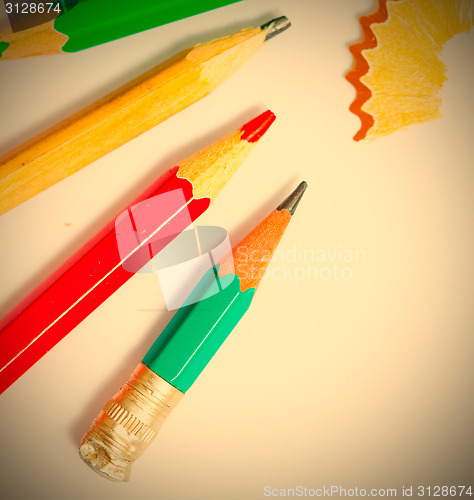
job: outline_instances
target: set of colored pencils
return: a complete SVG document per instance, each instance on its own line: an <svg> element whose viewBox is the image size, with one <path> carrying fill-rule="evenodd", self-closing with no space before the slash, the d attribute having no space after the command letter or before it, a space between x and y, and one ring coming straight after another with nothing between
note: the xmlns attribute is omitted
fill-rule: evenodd
<svg viewBox="0 0 474 500"><path fill-rule="evenodd" d="M223 138L170 169L157 180L5 317L0 324L0 393L5 390L68 333L133 276L133 270L140 269L205 211L276 118L271 111L266 111ZM150 349L130 379L107 404L81 442L80 455L94 470L111 480L125 481L129 478L131 465L153 439L167 415L187 391L247 310L273 253L285 230L306 187L303 183L226 256L207 271L189 297ZM289 27L289 21L282 16L256 28L249 28L232 35L190 48L158 66L0 158L0 213L5 212L144 132L208 94L240 66L269 39ZM92 6L103 15L111 0L94 2L80 1L71 11L41 27L10 34L0 34L0 51L2 59L77 50L144 29L158 22L144 15L137 19L113 18L109 32L100 35L95 23L84 36L84 16L89 16ZM121 252L117 244L117 221L121 221L136 234L136 241ZM163 14L163 4L149 1L141 5L143 13ZM198 11L194 2L180 1L183 11L172 15L184 17ZM179 202L161 209L158 198L179 192ZM138 234L138 220L153 220L144 237ZM231 1L201 1L200 12ZM161 24L173 19L162 15Z"/></svg>

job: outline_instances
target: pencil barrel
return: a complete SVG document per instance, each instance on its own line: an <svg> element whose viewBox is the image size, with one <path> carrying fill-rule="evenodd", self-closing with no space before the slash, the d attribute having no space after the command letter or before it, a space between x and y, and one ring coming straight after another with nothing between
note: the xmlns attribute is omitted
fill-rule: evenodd
<svg viewBox="0 0 474 500"><path fill-rule="evenodd" d="M184 394L157 375L141 362L134 371L128 381L124 384L116 395L107 403L83 438L79 447L79 453L81 457L95 472L112 481L125 482L129 480L133 463L145 450L154 439L169 414L182 398Z"/></svg>

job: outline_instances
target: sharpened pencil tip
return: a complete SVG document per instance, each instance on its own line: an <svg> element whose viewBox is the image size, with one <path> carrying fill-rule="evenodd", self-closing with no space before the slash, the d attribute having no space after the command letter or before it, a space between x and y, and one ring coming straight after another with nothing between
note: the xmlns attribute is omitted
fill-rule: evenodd
<svg viewBox="0 0 474 500"><path fill-rule="evenodd" d="M288 210L291 215L293 216L300 201L307 187L307 183L303 180L294 191L277 207L277 210L280 211L284 209Z"/></svg>
<svg viewBox="0 0 474 500"><path fill-rule="evenodd" d="M291 22L289 20L286 16L281 16L283 17L276 18L260 26L261 30L266 30L266 34L265 41L267 41L277 35L286 30L291 26Z"/></svg>
<svg viewBox="0 0 474 500"><path fill-rule="evenodd" d="M251 143L257 142L266 132L276 118L273 112L268 110L254 118L241 127L242 134L241 139Z"/></svg>

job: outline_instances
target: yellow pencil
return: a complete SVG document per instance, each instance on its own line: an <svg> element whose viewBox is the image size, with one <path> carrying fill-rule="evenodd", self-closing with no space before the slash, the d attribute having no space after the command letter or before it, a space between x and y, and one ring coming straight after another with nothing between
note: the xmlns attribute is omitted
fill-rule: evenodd
<svg viewBox="0 0 474 500"><path fill-rule="evenodd" d="M61 122L0 158L0 215L127 142L208 94L239 67L269 39L288 28L290 24L286 17L280 17L256 28L249 28L232 35L192 47L184 51L84 109Z"/></svg>

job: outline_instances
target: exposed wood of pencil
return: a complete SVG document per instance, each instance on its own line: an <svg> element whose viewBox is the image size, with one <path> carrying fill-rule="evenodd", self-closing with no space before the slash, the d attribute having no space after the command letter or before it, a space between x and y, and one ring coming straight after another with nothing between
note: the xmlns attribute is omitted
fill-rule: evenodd
<svg viewBox="0 0 474 500"><path fill-rule="evenodd" d="M5 212L161 122L208 94L261 47L265 40L266 32L259 28L250 28L227 37L196 46L181 53L81 111L77 113L7 154L0 159L0 214Z"/></svg>
<svg viewBox="0 0 474 500"><path fill-rule="evenodd" d="M308 185L303 180L285 201L274 210L236 245L232 248L232 252L225 256L220 263L219 275L236 274L240 279L240 288L242 292L251 288L256 289L262 280L269 263Z"/></svg>
<svg viewBox="0 0 474 500"><path fill-rule="evenodd" d="M1 60L22 58L24 57L62 53L62 48L68 40L68 36L59 32L54 29L54 21L50 21L44 24L14 33L8 28L0 32L0 42L5 42L9 44L7 49L1 55Z"/></svg>
<svg viewBox="0 0 474 500"><path fill-rule="evenodd" d="M188 179L193 184L193 195L195 199L208 198L213 201L226 183L242 163L244 159L259 140L264 135L275 119L275 114L268 109L245 124L238 130L229 134L214 145L208 146L181 163L176 177Z"/></svg>

